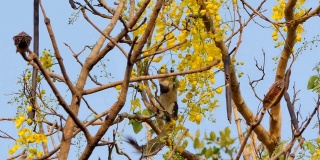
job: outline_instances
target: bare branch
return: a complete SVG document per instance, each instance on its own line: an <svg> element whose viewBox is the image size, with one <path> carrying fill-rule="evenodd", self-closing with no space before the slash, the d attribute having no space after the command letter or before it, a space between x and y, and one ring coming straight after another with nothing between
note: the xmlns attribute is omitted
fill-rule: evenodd
<svg viewBox="0 0 320 160"><path fill-rule="evenodd" d="M110 41L116 46L120 49L119 50L123 53L125 57L128 57L127 53L126 53L122 47L112 38L110 37L105 33L98 28L87 16L85 12L85 8L81 8L81 10L85 19L98 31ZM120 11L121 13L121 10Z"/></svg>

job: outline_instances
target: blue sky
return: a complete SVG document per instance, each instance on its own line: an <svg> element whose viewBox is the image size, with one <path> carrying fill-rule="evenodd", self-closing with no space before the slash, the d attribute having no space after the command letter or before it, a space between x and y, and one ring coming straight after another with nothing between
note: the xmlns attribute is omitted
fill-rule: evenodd
<svg viewBox="0 0 320 160"><path fill-rule="evenodd" d="M27 67L26 63L17 52L15 53L12 37L22 31L24 31L31 35L33 34L33 1L29 0L12 0L3 2L0 12L0 20L2 24L0 31L0 51L3 58L0 59L0 64L2 68L0 71L0 106L1 108L0 117L13 117L16 112L16 106L6 103L14 97L6 95L17 91L21 86L17 84L18 78ZM251 22L247 29L243 32L242 45L237 55L237 61L245 61L245 65L237 68L237 70L244 72L244 76L239 80L241 85L242 93L248 105L251 106L253 112L257 111L257 106L261 105L254 96L249 86L247 75L252 79L259 78L261 74L255 67L254 57L260 62L262 62L262 48L266 53L266 75L265 80L261 82L257 88L259 96L263 97L274 80L276 64L271 58L280 55L281 50L273 47L275 44L271 37L272 30L267 28L262 28ZM93 45L99 36L99 33L82 18L81 13L77 21L72 25L68 25L69 18L75 11L70 8L67 0L62 1L44 1L43 3L54 30L62 56L73 81L75 81L80 67L74 60L70 51L63 43L69 44L75 52L79 52L86 45ZM297 90L301 90L299 96L300 99L295 106L301 105L301 111L302 119L306 118L312 110L315 105L314 99L316 94L305 89L310 76L316 73L312 70L316 63L320 61L319 50L315 45L303 52L293 66L291 78L291 88L295 83ZM217 132L227 126L231 128L233 137L237 136L234 122L230 125L227 121L223 93L221 96L220 107L213 112L217 122L213 124L208 122L205 127L194 124L188 126L193 134L198 127L209 133L212 129ZM123 64L125 61L120 52L111 52L106 58L110 59L108 67L113 73L114 78L103 78L105 83L116 81L121 79L124 71ZM116 97L109 93L103 92L93 96L86 97L93 105L109 107L115 100ZM305 24L305 33L303 37L310 41L314 36L319 35L319 28L320 24L319 17L314 17ZM40 12L40 51L47 49L53 50L47 31L43 22L42 14ZM282 100L283 124L283 139L287 139L291 137L290 126L290 120L284 99ZM0 157L10 157L7 153L8 149L13 145L13 141L5 139L0 139L1 144L0 149ZM0 122L0 129L12 135L16 135L17 131L11 122ZM317 128L313 129L312 128L316 121L313 121L304 134L307 139L318 137ZM108 21L95 18L89 13L87 13L94 22L101 28L108 26ZM135 134L131 131L131 127L123 124L119 128L126 134ZM98 156L105 157L100 153L105 149L100 148L93 153L92 159L97 159ZM264 8L270 10L273 2L268 1ZM218 82L223 82L222 72L217 75ZM89 51L87 49L80 58L83 60ZM73 149L70 153L70 158L77 155ZM262 24L267 25L267 23L258 18L254 18ZM262 124L268 125L268 119L266 116ZM133 149L129 149L128 154L134 153ZM111 33L111 35L116 34L117 30ZM97 108L97 110L103 110L106 108ZM292 89L290 89L290 95L292 95ZM115 95L116 91L112 91L113 95ZM43 82L44 88L47 84ZM144 133L138 135L142 137ZM129 95L129 99L133 96ZM125 105L129 108L129 104ZM193 151L191 147L188 148Z"/></svg>

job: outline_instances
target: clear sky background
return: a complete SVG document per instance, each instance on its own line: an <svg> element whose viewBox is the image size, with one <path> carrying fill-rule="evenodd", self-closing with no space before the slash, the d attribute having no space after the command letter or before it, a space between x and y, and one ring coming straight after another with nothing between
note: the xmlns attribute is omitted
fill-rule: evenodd
<svg viewBox="0 0 320 160"><path fill-rule="evenodd" d="M17 84L18 78L23 72L27 66L26 63L16 51L13 42L12 37L23 31L33 36L33 1L29 0L13 0L2 2L2 8L0 11L0 50L2 57L0 60L1 69L0 70L0 117L14 117L16 113L16 105L7 104L8 101L12 100L13 96L7 94L16 93L21 86ZM280 55L281 50L274 48L275 43L271 38L272 29L262 28L253 22L244 30L241 47L237 54L237 61L245 61L245 65L237 68L240 72L244 72L244 76L239 80L243 95L247 103L252 109L254 113L260 104L249 87L247 75L252 79L258 79L262 74L256 69L254 57L262 64L262 48L266 53L266 73L265 80L261 82L257 88L259 96L263 97L274 80L276 64L272 58ZM68 71L75 82L79 71L79 66L75 61L70 51L63 43L69 44L75 52L81 51L85 45L93 45L97 40L99 33L89 24L84 20L81 14L74 24L68 26L68 21L76 11L72 10L67 0L59 1L43 1L43 4L49 17L62 55ZM295 83L297 91L301 89L296 107L301 106L301 111L302 119L305 119L312 111L315 105L314 99L317 95L310 91L306 90L307 83L310 76L316 73L313 68L320 59L319 49L315 43L312 47L308 47L303 53L299 55L298 59L294 64L291 77L291 88ZM216 123L205 122L205 126L199 126L195 124L188 124L191 133L194 133L197 128L207 132L223 130L227 126L231 127L232 137L237 136L234 120L231 124L227 123L224 94L220 95L220 107L214 111L214 116ZM112 73L113 77L103 78L99 79L106 83L116 81L121 79L124 72L124 67L125 60L121 53L113 51L105 57L111 61L107 62L109 71L117 71ZM99 111L103 111L115 101L116 93L114 90L111 92L102 92L97 95L87 97L90 103ZM305 25L305 33L303 37L310 41L315 36L319 35L320 17L313 17ZM53 49L44 24L42 15L40 12L40 52L44 49L50 49L53 54ZM283 110L283 133L282 138L287 139L291 138L290 121L284 99L281 101ZM7 151L15 144L12 140L4 139L0 139L0 157L9 158ZM4 131L16 138L17 131L12 122L0 122L0 130ZM308 139L319 137L318 128L312 128L316 121L313 121L303 135ZM107 147L98 147L93 154L91 159L96 159L99 157L105 157L107 153ZM90 17L101 29L108 25L108 21L95 18L88 11L87 13ZM134 135L131 127L123 123L119 126L119 130L125 129L124 134ZM270 11L275 1L268 1L264 7L267 11L265 16L270 17ZM124 145L127 153L134 158L134 150ZM216 77L218 83L224 81L223 74L219 73ZM71 150L69 158L76 157L76 150ZM257 17L256 21L267 26L270 25ZM268 126L268 116L264 116L263 125ZM145 133L140 133L138 140L139 144ZM89 52L87 49L81 57L83 59ZM195 153L190 143L189 144L188 150ZM125 106L128 110L130 106L128 102ZM115 30L111 35L117 34L118 30ZM289 93L292 97L292 87ZM128 95L129 100L133 95ZM82 111L79 116L80 116L86 111ZM47 84L43 82L45 89ZM103 138L107 138L110 134L108 134ZM67 95L67 92L61 93ZM93 129L91 134L95 133ZM297 46L301 46L300 42ZM307 3L307 6L312 6Z"/></svg>

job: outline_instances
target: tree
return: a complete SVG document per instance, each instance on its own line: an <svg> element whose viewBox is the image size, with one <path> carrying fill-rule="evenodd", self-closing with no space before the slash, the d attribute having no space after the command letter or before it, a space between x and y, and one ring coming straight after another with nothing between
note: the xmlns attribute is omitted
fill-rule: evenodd
<svg viewBox="0 0 320 160"><path fill-rule="evenodd" d="M16 117L1 119L14 121L18 131L17 135L9 135L3 130L4 137L16 140L8 152L16 157L70 159L70 149L74 148L72 140L84 138L84 142L79 141L79 159L88 159L98 147L102 146L109 151L102 156L111 158L116 155L124 155L127 159L131 157L123 141L125 132L119 131L119 126L128 124L127 118L136 133L142 132L143 124L148 134L148 140L154 134L165 135L159 141L167 146L163 156L167 159L218 159L226 156L238 160L242 154L244 159L269 157L274 160L280 157L288 159L297 156L309 156L315 159L319 158L319 138L305 141L305 130L317 113L320 104L319 87L319 65L315 67L317 74L310 77L307 88L296 89L290 74L302 72L294 66L304 54L305 49L319 42L318 35L311 40L301 39L308 34L317 35L304 31L304 25L320 14L320 4L315 4L309 9L303 0L278 0L270 10L265 11L265 0L258 4L250 4L244 0L236 1L213 0L209 1L197 0L169 1L128 1L122 0L112 3L102 0L77 2L68 0L75 13L68 23L76 23L80 16L92 26L92 32L100 32L100 37L92 44L87 44L81 52L76 53L71 45L65 43L74 57L73 62L63 61L65 55L61 54L49 16L54 13L47 13L40 0L39 2L45 24L51 40L53 51L43 49L42 54L37 56L38 51L24 48L30 39L29 35L19 34L14 38L17 50L33 68L33 74L29 68L24 72L19 81L22 87L12 102L19 105ZM280 52L274 59L276 70L270 74L266 74L270 67L269 54L262 50L254 64L262 77L248 74L249 78L241 81L249 84L251 97L246 100L239 82L244 72L240 71L245 62L237 60L243 56L244 41L245 34L249 34L248 25L252 25L260 30L272 29L271 38L276 42L275 46ZM166 123L159 115L157 106L158 85L154 80L178 75L179 83L179 118ZM196 124L205 128L208 124L214 128L215 123L208 123L216 116L213 111L220 105L228 107L225 118L238 128L239 143L230 136L231 129L226 125L224 129L217 135L215 130L198 130L194 135L187 130ZM299 96L298 91L311 88L319 97L308 109L309 116L300 115L300 110L296 104ZM282 120L283 112L280 105L281 99L285 100L290 116L290 125ZM287 125L291 128L291 139L281 140L281 128ZM73 67L78 71L74 77L68 72L67 63L76 63L78 67ZM172 73L156 74L160 66L175 69ZM98 18L103 19L109 25L101 27L94 22ZM303 146L301 150L309 150L307 155L297 153L299 146ZM93 101L97 96L104 103L92 105ZM262 84L271 86L268 92L260 88ZM261 122L269 116L269 128ZM257 101L252 104L260 107L249 107L247 101ZM219 100L224 89L226 101ZM115 96L105 101L102 92L108 96ZM106 82L111 76L115 76L116 81ZM191 151L187 147L190 143L196 151ZM274 80L265 82L267 78L275 76ZM34 47L39 43L34 35ZM35 117L26 115L35 111ZM231 106L235 117L232 121ZM107 56L117 54L112 59ZM112 67L120 69L112 71ZM218 80L224 78L225 82ZM272 14L270 19L267 14ZM224 72L222 77L219 72ZM35 2L35 14L37 6ZM35 82L39 83L37 88ZM241 144L240 148L235 146Z"/></svg>

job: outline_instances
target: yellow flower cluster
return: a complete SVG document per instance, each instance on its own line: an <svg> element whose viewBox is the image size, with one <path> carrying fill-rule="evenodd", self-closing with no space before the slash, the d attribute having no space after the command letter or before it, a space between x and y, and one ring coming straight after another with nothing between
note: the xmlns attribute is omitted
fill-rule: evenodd
<svg viewBox="0 0 320 160"><path fill-rule="evenodd" d="M45 142L45 144L48 140L46 136L42 134L37 133L28 128L23 128L22 129L21 127L24 122L26 121L26 117L24 115L20 114L15 120L15 125L18 130L20 128L21 128L18 132L18 134L19 138L17 138L14 145L8 152L11 155L15 153L16 151L24 146L25 146L28 155L28 159L29 158L39 157L43 155L43 152L40 150L38 150L35 148L30 147L30 145L34 143L39 144L42 142ZM27 106L27 110L32 110L32 108L31 106Z"/></svg>
<svg viewBox="0 0 320 160"><path fill-rule="evenodd" d="M29 145L27 144L32 143L36 142L38 144L42 142L47 142L47 137L44 135L34 132L28 128L23 128L18 131L19 138L15 141L18 143L20 143L24 145Z"/></svg>
<svg viewBox="0 0 320 160"><path fill-rule="evenodd" d="M319 160L320 158L320 148L319 148L315 150L315 154L313 156L312 155L310 159L313 160Z"/></svg>
<svg viewBox="0 0 320 160"><path fill-rule="evenodd" d="M16 128L20 128L23 123L26 119L24 115L20 114L16 119L15 117L15 124Z"/></svg>
<svg viewBox="0 0 320 160"><path fill-rule="evenodd" d="M320 158L320 147L319 149L320 143L320 137L315 140L316 144L315 148L318 148L316 149L315 150L312 154L311 158L309 159L314 160L319 160Z"/></svg>
<svg viewBox="0 0 320 160"><path fill-rule="evenodd" d="M284 17L285 4L285 0L278 0L278 5L275 5L272 9L272 11L273 13L271 17L273 17L271 18L278 22L279 21Z"/></svg>
<svg viewBox="0 0 320 160"><path fill-rule="evenodd" d="M203 113L202 115L201 109L199 105L195 105L194 103L189 103L189 106L187 106L191 108L191 109L188 114L189 116L189 120L192 122L196 122L197 124L201 124L200 123L202 119Z"/></svg>
<svg viewBox="0 0 320 160"><path fill-rule="evenodd" d="M24 78L24 81L28 81L31 77L31 71L27 69L27 74Z"/></svg>
<svg viewBox="0 0 320 160"><path fill-rule="evenodd" d="M284 18L285 2L285 0L278 0L278 5L275 5L272 9L273 14L272 14L271 18L275 20L277 22ZM305 2L305 0L298 0L295 6L295 10L294 17L295 19L299 18L307 13L308 9L303 9L302 6ZM287 26L283 25L284 24L280 24L276 26L272 26L274 27L274 31L272 33L272 37L274 41L277 41L278 39L278 31L279 33L282 29L285 32L287 32ZM297 27L296 31L297 35L295 40L297 41L295 42L301 42L302 38L302 35L304 31L302 24L299 24ZM282 40L275 45L276 48L282 45L284 45L284 43Z"/></svg>
<svg viewBox="0 0 320 160"><path fill-rule="evenodd" d="M43 154L44 153L40 150L35 149L37 148L29 148L28 150L30 154L28 156L29 160L31 158L37 157L41 157Z"/></svg>
<svg viewBox="0 0 320 160"><path fill-rule="evenodd" d="M132 99L131 102L131 106L130 110L133 111L138 107L141 107L140 99L138 98L134 98L136 99Z"/></svg>
<svg viewBox="0 0 320 160"><path fill-rule="evenodd" d="M226 1L224 0L210 0L206 1L190 0L184 0L179 3L175 1L170 2L170 7L164 4L164 8L160 12L158 17L155 22L155 27L152 31L154 36L150 38L142 53L144 56L152 54L157 51L166 48L174 46L179 42L186 42L170 50L170 56L177 56L179 59L177 66L177 70L182 71L196 69L206 66L217 60L221 60L222 57L220 49L215 44L216 41L222 41L225 37L227 26L223 25L223 21L219 12L220 9ZM214 99L215 94L219 94L222 92L222 88L215 89L213 86L215 83L214 69L203 72L186 75L180 79L178 90L180 95L185 95L182 100L182 102L187 104L188 107L186 112L190 112L190 120L199 124L207 111L212 111L217 105L217 100ZM164 53L163 55L149 56L148 61L152 58L152 62L157 63L169 60ZM137 29L133 31L134 36L138 36L141 37L145 32L147 24L145 23ZM208 24L205 24L203 20L204 16L208 17L213 22L211 27L214 27L214 33L207 30ZM140 105L140 99L135 99L131 101L131 110L133 110ZM133 69L131 77L135 77L139 75L138 71L134 70ZM219 68L224 63L220 63L218 66L214 66L214 68ZM192 104L197 104L197 109L194 109ZM150 3L149 7L150 9L153 7ZM142 20L141 18L138 23L141 24ZM143 14L147 14L151 12L146 12ZM238 2L234 1L235 5ZM175 63L175 61L170 62Z"/></svg>
<svg viewBox="0 0 320 160"><path fill-rule="evenodd" d="M304 33L304 29L302 25L303 24L299 24L297 27L296 31L297 33L296 40L297 42L301 42L302 38L302 34Z"/></svg>
<svg viewBox="0 0 320 160"><path fill-rule="evenodd" d="M43 53L43 56L40 57L40 61L45 68L48 69L51 67L52 67L53 63L52 62L52 58L50 54L47 50L45 50L41 53Z"/></svg>

